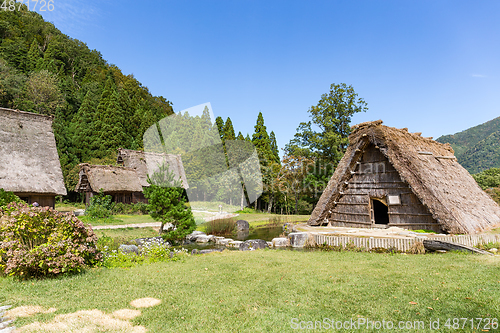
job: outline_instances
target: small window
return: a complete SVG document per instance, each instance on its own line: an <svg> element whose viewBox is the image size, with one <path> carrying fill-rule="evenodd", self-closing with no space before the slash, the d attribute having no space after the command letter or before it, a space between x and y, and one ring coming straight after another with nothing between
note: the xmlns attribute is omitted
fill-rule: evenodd
<svg viewBox="0 0 500 333"><path fill-rule="evenodd" d="M400 197L399 195L387 195L387 201L388 205L399 205L401 204Z"/></svg>

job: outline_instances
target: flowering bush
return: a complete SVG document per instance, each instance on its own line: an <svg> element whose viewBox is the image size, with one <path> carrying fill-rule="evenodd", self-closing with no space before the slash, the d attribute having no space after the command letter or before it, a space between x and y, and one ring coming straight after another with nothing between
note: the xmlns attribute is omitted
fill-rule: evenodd
<svg viewBox="0 0 500 333"><path fill-rule="evenodd" d="M74 216L60 213L50 208L30 207L23 203L12 203L0 210L0 273L24 278L54 276L64 273L77 272L88 266L92 266L102 261L102 256L96 247L97 238L91 228L86 225Z"/></svg>

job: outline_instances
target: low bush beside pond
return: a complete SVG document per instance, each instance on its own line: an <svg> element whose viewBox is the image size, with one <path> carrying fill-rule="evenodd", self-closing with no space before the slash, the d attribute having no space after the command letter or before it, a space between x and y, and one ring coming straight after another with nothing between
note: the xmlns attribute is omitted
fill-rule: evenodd
<svg viewBox="0 0 500 333"><path fill-rule="evenodd" d="M224 218L222 219L217 219L210 221L205 224L205 233L208 234L220 236L221 235L228 235L235 231L236 226L236 222L234 218Z"/></svg>

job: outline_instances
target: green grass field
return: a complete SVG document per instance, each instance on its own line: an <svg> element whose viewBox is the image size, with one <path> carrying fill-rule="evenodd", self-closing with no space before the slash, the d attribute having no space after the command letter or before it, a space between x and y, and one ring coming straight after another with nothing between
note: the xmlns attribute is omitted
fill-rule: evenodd
<svg viewBox="0 0 500 333"><path fill-rule="evenodd" d="M35 321L50 322L56 315L94 309L109 313L119 309L133 309L128 303L137 298L152 297L162 300L160 305L142 309L140 316L132 320L132 324L144 326L150 332L292 332L291 322L321 321L325 318L344 320L366 318L373 321L424 321L426 328L417 332L428 331L429 320L439 318L442 326L448 318L483 318L500 317L500 258L450 253L439 255L398 255L345 252L311 252L263 250L247 252L226 252L197 256L188 256L181 262L164 262L127 269L112 269L96 268L76 276L47 280L21 282L8 278L0 278L0 299L14 306L37 305L47 308L54 307L58 311L50 314L40 314L16 320L17 328Z"/></svg>

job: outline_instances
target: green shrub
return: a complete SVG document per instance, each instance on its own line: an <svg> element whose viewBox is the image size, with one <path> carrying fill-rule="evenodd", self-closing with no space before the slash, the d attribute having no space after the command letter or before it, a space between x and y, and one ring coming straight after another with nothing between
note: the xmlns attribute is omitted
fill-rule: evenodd
<svg viewBox="0 0 500 333"><path fill-rule="evenodd" d="M85 215L86 215L92 218L109 218L112 214L111 210L113 205L111 201L112 197L109 195L104 195L103 191L104 190L100 189L99 194L95 195L91 198L88 206L85 211Z"/></svg>
<svg viewBox="0 0 500 333"><path fill-rule="evenodd" d="M500 242L489 242L487 243L478 243L476 247L483 250L489 250L494 248L499 249L500 249Z"/></svg>
<svg viewBox="0 0 500 333"><path fill-rule="evenodd" d="M249 207L244 207L244 209L242 210L238 210L234 213L247 214L258 213L258 211L256 211L256 210Z"/></svg>
<svg viewBox="0 0 500 333"><path fill-rule="evenodd" d="M54 276L61 274L78 272L87 267L99 263L102 258L101 254L96 247L97 238L93 231L75 216L58 212L49 207L30 207L24 203L12 203L0 210L0 254L0 273L24 278Z"/></svg>
<svg viewBox="0 0 500 333"><path fill-rule="evenodd" d="M4 189L0 188L0 207L5 206L10 203L12 202L16 202L19 203L23 201L17 196L12 193L14 192L5 191Z"/></svg>
<svg viewBox="0 0 500 333"><path fill-rule="evenodd" d="M490 168L492 169L485 170L479 173L472 175L472 176L476 181L480 187L484 190L488 188L492 188L500 186L500 168Z"/></svg>
<svg viewBox="0 0 500 333"><path fill-rule="evenodd" d="M151 186L144 188L144 194L148 201L148 210L151 217L155 220L161 222L160 231L162 238L171 243L179 243L189 234L196 229L196 224L190 206L186 204L184 189L180 187L182 183L180 180L175 180L175 176L173 172L169 170L168 165L162 164L156 172L146 180ZM163 228L166 223L171 223L174 227L165 232Z"/></svg>
<svg viewBox="0 0 500 333"><path fill-rule="evenodd" d="M205 224L205 230L206 234L217 235L226 235L230 234L235 231L236 225L236 221L232 218L225 218L223 219L217 219L210 221Z"/></svg>
<svg viewBox="0 0 500 333"><path fill-rule="evenodd" d="M134 212L140 213L144 215L149 214L148 207L147 203L139 202L135 204L134 205Z"/></svg>
<svg viewBox="0 0 500 333"><path fill-rule="evenodd" d="M148 214L147 205L147 204L140 202L133 204L126 204L119 202L121 203L112 203L111 206L111 211L113 215L124 214L128 215L133 214Z"/></svg>

